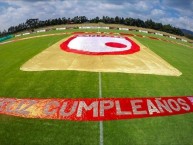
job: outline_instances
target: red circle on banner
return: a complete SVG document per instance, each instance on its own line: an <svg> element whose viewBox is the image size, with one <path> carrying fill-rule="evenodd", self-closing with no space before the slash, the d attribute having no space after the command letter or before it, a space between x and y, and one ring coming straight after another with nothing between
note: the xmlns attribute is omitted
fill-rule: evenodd
<svg viewBox="0 0 193 145"><path fill-rule="evenodd" d="M126 48L128 46L126 45L121 43L115 42L109 42L105 43L105 45L110 47L117 48Z"/></svg>

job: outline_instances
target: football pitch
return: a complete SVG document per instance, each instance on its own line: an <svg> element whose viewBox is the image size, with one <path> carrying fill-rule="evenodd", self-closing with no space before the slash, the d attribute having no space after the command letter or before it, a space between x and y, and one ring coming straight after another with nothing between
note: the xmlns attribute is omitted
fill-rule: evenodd
<svg viewBox="0 0 193 145"><path fill-rule="evenodd" d="M193 48L177 44L142 37L134 36L134 38L181 72L181 76L170 76L147 74L136 74L112 72L94 72L65 70L31 71L21 71L20 67L29 60L49 47L61 40L70 36L72 31L79 31L77 30L68 30L59 32L69 32L65 34L35 38L18 41L0 45L0 97L5 98L100 98L136 98L178 96L193 96ZM0 145L77 145L133 145L193 145L193 113L179 115L162 117L155 117L139 119L118 120L114 121L70 121L60 120L38 119L29 119L4 115L0 114ZM120 33L120 32L159 37L154 35L141 33L111 30L114 33ZM177 42L185 45L192 46L181 41ZM83 31L91 31L96 32L99 30L80 30ZM57 33L55 31L46 33ZM178 41L170 39L170 41Z"/></svg>

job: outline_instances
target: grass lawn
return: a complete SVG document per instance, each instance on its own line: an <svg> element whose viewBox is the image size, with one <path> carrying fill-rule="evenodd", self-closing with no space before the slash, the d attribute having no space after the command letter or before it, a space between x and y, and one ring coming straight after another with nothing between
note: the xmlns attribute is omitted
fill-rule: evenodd
<svg viewBox="0 0 193 145"><path fill-rule="evenodd" d="M18 118L7 116L5 116L1 115L0 120L0 144L3 145L67 145L65 144L74 145L90 145L91 143L94 145L98 145L99 140L98 136L99 132L99 127L97 122L71 122L67 121L49 120L28 119Z"/></svg>
<svg viewBox="0 0 193 145"><path fill-rule="evenodd" d="M24 64L28 60L45 49L68 35L35 38L2 45L0 45L0 97L21 98L98 98L98 73L71 71L56 71L34 72L24 72L19 70L20 66ZM102 73L102 89L103 97L148 97L171 96L176 96L193 95L193 49L184 46L172 44L165 42L137 37L135 38L153 51L182 72L182 76L178 77L149 75L135 74L113 73ZM19 118L10 116L0 115L0 145L54 145L82 145L99 145L99 122L80 122L68 121L29 119ZM193 132L193 113L182 115L163 117L115 121L104 121L104 145L166 145L170 144L177 145L193 145L193 140L192 136Z"/></svg>
<svg viewBox="0 0 193 145"><path fill-rule="evenodd" d="M146 75L124 74L102 73L103 87L103 96L108 97L113 97L111 96L120 97L124 96L133 97L148 97L152 96L156 97L161 96L174 96L193 95L193 49L184 47L176 46L173 44L165 44L156 40L149 41L149 39L143 38L136 38L142 43L147 46L153 51L164 59L171 64L180 70L183 74L182 76L178 77L159 76L153 75ZM193 140L192 136L193 132L193 128L192 124L193 114L186 114L184 115L165 117L151 118L130 120L116 121L108 121L104 123L104 133L105 145L109 145L113 144L120 145L129 145L127 144L136 145L169 145L167 144L180 145L182 144L187 145L193 145Z"/></svg>

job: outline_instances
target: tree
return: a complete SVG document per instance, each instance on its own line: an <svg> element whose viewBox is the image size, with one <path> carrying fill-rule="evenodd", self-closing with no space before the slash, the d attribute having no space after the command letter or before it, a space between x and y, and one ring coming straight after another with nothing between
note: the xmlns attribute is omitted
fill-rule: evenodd
<svg viewBox="0 0 193 145"><path fill-rule="evenodd" d="M146 21L145 22L146 27L151 29L155 29L155 21L154 23L151 19Z"/></svg>
<svg viewBox="0 0 193 145"><path fill-rule="evenodd" d="M67 20L64 16L62 19L62 24L66 24L67 22Z"/></svg>
<svg viewBox="0 0 193 145"><path fill-rule="evenodd" d="M85 16L80 16L80 22L83 23L87 22L88 20L89 19Z"/></svg>
<svg viewBox="0 0 193 145"><path fill-rule="evenodd" d="M88 22L92 23L96 23L100 22L112 24L123 24L129 26L135 26L140 27L153 29L170 33L178 35L184 35L182 31L178 28L171 26L170 24L164 25L161 23L157 23L150 19L145 21L144 21L140 19L126 18L115 16L117 17L112 17L104 16L100 19L98 16L92 19L88 20L86 16L77 16L73 18L71 18L73 19L64 17L62 18L50 19L43 21L38 20L40 19L27 19L25 23L22 23L16 26L12 26L8 28L8 31L4 30L3 32L0 32L0 35L1 37L6 35L16 33L24 30L37 28L47 26L65 24L70 24L74 23L76 24Z"/></svg>
<svg viewBox="0 0 193 145"><path fill-rule="evenodd" d="M117 15L115 18L115 22L116 24L120 24L120 19Z"/></svg>
<svg viewBox="0 0 193 145"><path fill-rule="evenodd" d="M90 20L91 23L96 23L100 22L100 18L98 16Z"/></svg>
<svg viewBox="0 0 193 145"><path fill-rule="evenodd" d="M37 28L39 21L39 19L28 19L26 22L27 29L28 28L30 29Z"/></svg>

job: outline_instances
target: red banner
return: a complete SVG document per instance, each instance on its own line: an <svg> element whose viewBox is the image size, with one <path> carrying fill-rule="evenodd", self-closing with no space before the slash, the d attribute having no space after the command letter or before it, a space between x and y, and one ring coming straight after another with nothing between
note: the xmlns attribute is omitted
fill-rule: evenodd
<svg viewBox="0 0 193 145"><path fill-rule="evenodd" d="M86 121L93 121L110 120L129 119L150 117L165 116L181 114L193 112L193 96L189 97L185 97L171 97L149 98L110 98L96 99L92 98L92 99L87 98L81 99L26 99L4 98L0 98L0 114L4 114L28 118L33 118L56 119L63 120Z"/></svg>

